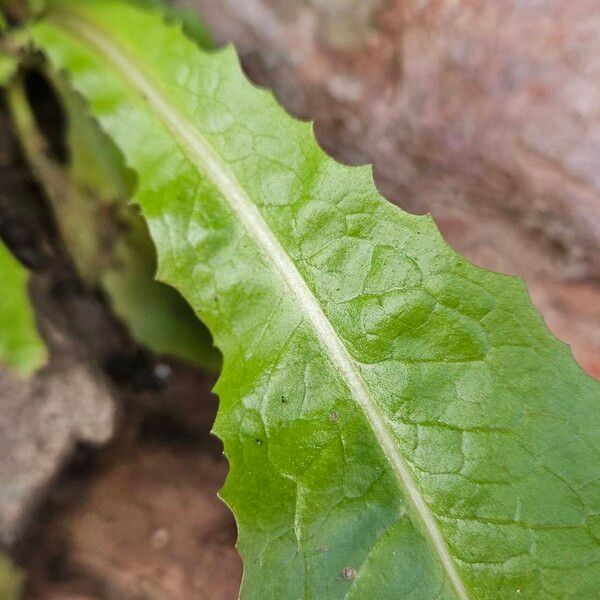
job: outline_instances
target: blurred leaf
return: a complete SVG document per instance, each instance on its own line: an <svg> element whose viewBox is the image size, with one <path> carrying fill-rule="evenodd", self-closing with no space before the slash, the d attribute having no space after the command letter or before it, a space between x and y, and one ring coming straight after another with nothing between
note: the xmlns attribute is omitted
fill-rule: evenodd
<svg viewBox="0 0 600 600"><path fill-rule="evenodd" d="M77 255L86 245L89 255L85 265L80 264L80 270L94 284L99 285L106 291L116 313L129 327L134 337L157 353L173 355L212 368L218 368L220 359L207 330L175 289L155 280L156 254L145 223L138 210L127 203L136 185L135 177L125 166L121 155L110 139L102 133L96 121L89 115L81 98L69 91L64 84L56 83L68 120L67 141L70 157L68 172L71 185L69 193L68 208L63 208L61 222L70 221L70 246ZM86 212L87 228L82 221L82 212Z"/></svg>
<svg viewBox="0 0 600 600"><path fill-rule="evenodd" d="M36 370L44 361L46 354L45 347L37 331L33 313L27 293L27 284L29 276L26 270L12 255L0 240L0 280L2 286L0 296L0 362L15 368L24 374L29 374Z"/></svg>
<svg viewBox="0 0 600 600"><path fill-rule="evenodd" d="M18 60L3 50L2 46L0 44L0 87L4 86L17 70L18 66ZM5 31L6 33L8 27L6 19L1 9L0 10L0 37Z"/></svg>
<svg viewBox="0 0 600 600"><path fill-rule="evenodd" d="M61 76L57 75L51 81L65 112L67 124L65 141L69 155L67 165L62 165L48 157L47 142L38 128L27 99L22 80L16 81L8 88L9 102L18 133L37 178L46 191L55 215L60 233L81 277L88 286L101 288L105 291L115 313L129 328L134 338L157 353L175 356L210 369L218 369L220 357L206 328L174 288L155 280L156 254L145 223L136 208L127 204L136 184L135 177L125 166L121 154L85 109L82 99L68 88Z"/></svg>
<svg viewBox="0 0 600 600"><path fill-rule="evenodd" d="M18 60L14 57L4 53L0 49L0 87L6 85L16 72L18 67Z"/></svg>

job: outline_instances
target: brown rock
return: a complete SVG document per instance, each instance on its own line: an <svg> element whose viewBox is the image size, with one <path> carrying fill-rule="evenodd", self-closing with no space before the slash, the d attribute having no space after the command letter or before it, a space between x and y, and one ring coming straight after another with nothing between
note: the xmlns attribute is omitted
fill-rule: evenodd
<svg viewBox="0 0 600 600"><path fill-rule="evenodd" d="M30 381L23 381L4 369L0 371L0 476L0 544L11 546L27 523L28 517L41 499L44 492L79 442L95 445L106 443L113 435L115 423L115 406L113 396L103 377L83 364L71 363L58 366L43 372Z"/></svg>

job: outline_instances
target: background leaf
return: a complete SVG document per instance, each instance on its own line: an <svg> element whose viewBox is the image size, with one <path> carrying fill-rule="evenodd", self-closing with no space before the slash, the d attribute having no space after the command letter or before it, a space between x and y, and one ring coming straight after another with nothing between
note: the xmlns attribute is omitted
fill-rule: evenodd
<svg viewBox="0 0 600 600"><path fill-rule="evenodd" d="M14 121L25 151L34 172L49 199L61 236L82 280L91 288L99 288L105 292L115 314L127 325L135 339L157 353L179 357L211 369L217 369L221 363L219 353L215 350L209 333L175 289L155 280L156 254L145 224L137 209L127 204L135 184L135 175L126 169L119 151L88 114L82 99L67 86L59 74L51 78L51 86L46 93L55 92L61 101L66 122L65 140L60 140L67 154L64 165L49 157L48 142L38 127L37 120L28 104L23 77L9 85L8 96Z"/></svg>
<svg viewBox="0 0 600 600"><path fill-rule="evenodd" d="M600 386L582 373L563 344L552 338L533 309L521 281L473 268L446 245L429 219L407 215L376 194L370 169L341 167L319 150L309 126L287 117L270 96L246 83L232 50L203 54L176 28L118 2L64 3L31 33L57 70L63 68L138 175L136 196L158 249L160 278L177 287L209 326L225 359L218 389L222 404L215 430L224 441L231 468L224 495L236 514L246 571L242 595L253 598L595 598L600 585L598 444Z"/></svg>
<svg viewBox="0 0 600 600"><path fill-rule="evenodd" d="M42 365L46 354L45 349L36 329L33 312L30 305L27 290L28 273L25 269L10 253L0 240L0 281L2 281L2 290L0 294L0 362L17 369L25 374L29 374Z"/></svg>
<svg viewBox="0 0 600 600"><path fill-rule="evenodd" d="M61 222L69 221L67 236L72 240L68 245L76 260L82 253L82 243L88 246L92 243L93 256L88 256L84 264L80 263L79 272L106 291L114 311L127 325L136 339L158 353L176 356L213 369L220 367L220 358L206 329L174 288L154 280L156 265L156 253L145 223L136 207L126 206L135 185L135 175L127 171L118 150L89 115L81 98L74 94L60 80L56 83L68 118L67 146L69 151L68 177L70 182L69 200L61 199L62 215Z"/></svg>

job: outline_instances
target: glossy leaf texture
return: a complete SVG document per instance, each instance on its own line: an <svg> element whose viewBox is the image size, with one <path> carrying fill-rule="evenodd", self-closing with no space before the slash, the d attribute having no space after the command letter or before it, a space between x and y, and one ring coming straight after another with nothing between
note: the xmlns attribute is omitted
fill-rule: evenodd
<svg viewBox="0 0 600 600"><path fill-rule="evenodd" d="M225 361L217 389L221 404L214 431L223 439L231 467L223 495L236 515L245 572L241 593L243 598L412 599L596 598L600 587L600 387L576 366L567 348L551 336L532 307L522 281L474 268L447 246L430 219L406 214L377 194L369 167L348 168L327 157L314 140L311 125L289 118L270 95L246 82L233 49L204 53L163 19L119 2L58 2L44 20L31 27L31 37L55 70L64 71L139 178L136 196L158 251L158 277L176 287L210 329Z"/></svg>
<svg viewBox="0 0 600 600"><path fill-rule="evenodd" d="M0 240L0 279L1 283L0 300L0 363L7 365L18 370L24 374L29 374L42 365L46 355L45 347L37 332L32 308L30 304L27 292L28 273Z"/></svg>

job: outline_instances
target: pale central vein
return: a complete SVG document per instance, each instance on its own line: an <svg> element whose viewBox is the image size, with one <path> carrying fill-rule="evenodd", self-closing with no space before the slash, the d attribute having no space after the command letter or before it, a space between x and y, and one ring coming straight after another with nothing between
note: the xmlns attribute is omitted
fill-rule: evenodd
<svg viewBox="0 0 600 600"><path fill-rule="evenodd" d="M156 114L178 140L185 152L205 175L209 177L229 204L254 240L271 261L293 295L312 326L324 350L343 376L351 393L364 413L396 476L419 516L434 549L460 600L468 600L468 595L435 519L414 481L410 468L355 364L353 359L303 277L227 164L221 159L192 122L172 107L162 94L118 46L113 44L102 32L81 19L62 14L59 21L97 49L145 99Z"/></svg>

